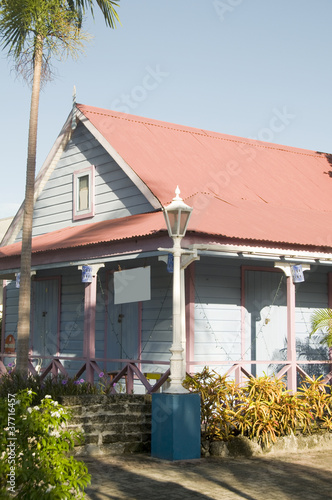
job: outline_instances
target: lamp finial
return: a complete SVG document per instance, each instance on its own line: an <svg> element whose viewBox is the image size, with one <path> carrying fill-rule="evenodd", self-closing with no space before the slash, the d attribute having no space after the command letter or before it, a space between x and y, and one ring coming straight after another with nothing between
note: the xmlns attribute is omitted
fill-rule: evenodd
<svg viewBox="0 0 332 500"><path fill-rule="evenodd" d="M180 193L180 190L178 185L175 190L175 192L176 196L175 196L174 200L181 200L180 195L179 197Z"/></svg>

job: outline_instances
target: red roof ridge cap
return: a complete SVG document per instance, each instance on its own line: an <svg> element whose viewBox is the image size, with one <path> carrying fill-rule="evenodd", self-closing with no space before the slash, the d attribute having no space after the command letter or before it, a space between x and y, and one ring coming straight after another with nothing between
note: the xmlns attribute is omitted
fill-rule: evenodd
<svg viewBox="0 0 332 500"><path fill-rule="evenodd" d="M85 109L84 112L102 116L105 116L134 123L140 123L144 125L152 126L169 130L200 136L208 137L212 139L220 140L234 143L250 145L261 148L273 150L283 151L299 155L319 158L318 154L323 156L328 153L306 150L303 148L297 148L294 146L281 145L269 143L265 143L256 139L244 138L231 138L231 136L227 137L227 135L220 132L208 131L200 128L201 132L200 132L194 127L178 125L179 128L158 124L157 118L154 123L147 118L137 117L139 119L130 118L123 116L115 116L110 109L108 113L96 111L92 109ZM84 108L89 106L81 104L76 104ZM190 130L186 130L180 127L186 127ZM94 109L100 109L99 107ZM135 115L129 115L132 117Z"/></svg>

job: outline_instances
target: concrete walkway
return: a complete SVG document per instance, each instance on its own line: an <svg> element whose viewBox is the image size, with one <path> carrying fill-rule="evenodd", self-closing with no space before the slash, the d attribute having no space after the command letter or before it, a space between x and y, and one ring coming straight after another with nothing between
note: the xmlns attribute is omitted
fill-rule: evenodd
<svg viewBox="0 0 332 500"><path fill-rule="evenodd" d="M205 500L211 499L225 500L332 500L332 451L312 452L305 452L275 457L269 456L249 458L205 458L193 461L170 462L151 458L146 455L133 455L86 457L81 458L87 465L93 481L87 490L87 499L94 500Z"/></svg>

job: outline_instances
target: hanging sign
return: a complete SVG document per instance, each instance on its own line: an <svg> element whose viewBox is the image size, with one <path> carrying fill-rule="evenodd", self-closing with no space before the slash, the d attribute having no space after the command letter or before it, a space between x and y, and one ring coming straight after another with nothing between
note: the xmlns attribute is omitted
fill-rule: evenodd
<svg viewBox="0 0 332 500"><path fill-rule="evenodd" d="M292 267L291 265L291 270L292 274L293 282L296 283L304 282L305 281L303 272L302 265L293 265Z"/></svg>
<svg viewBox="0 0 332 500"><path fill-rule="evenodd" d="M20 273L17 273L16 276L16 288L20 288Z"/></svg>
<svg viewBox="0 0 332 500"><path fill-rule="evenodd" d="M169 273L173 273L174 263L174 257L172 253L169 253L168 255L167 266L167 270Z"/></svg>
<svg viewBox="0 0 332 500"><path fill-rule="evenodd" d="M82 282L85 283L91 283L92 281L92 267L87 265L83 265L82 268Z"/></svg>
<svg viewBox="0 0 332 500"><path fill-rule="evenodd" d="M114 273L114 304L119 304L144 301L146 300L150 300L151 296L150 273L150 266L149 266L142 268L144 267L120 271Z"/></svg>

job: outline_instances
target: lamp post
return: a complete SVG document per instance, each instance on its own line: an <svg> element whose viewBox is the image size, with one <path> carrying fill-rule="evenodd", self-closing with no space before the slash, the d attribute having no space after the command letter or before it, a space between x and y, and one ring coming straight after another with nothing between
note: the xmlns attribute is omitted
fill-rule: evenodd
<svg viewBox="0 0 332 500"><path fill-rule="evenodd" d="M181 244L181 240L185 235L189 220L193 209L184 203L179 194L181 193L178 186L175 191L176 196L172 200L171 204L164 208L164 215L169 235L173 240L173 247L172 251L174 260L173 263L173 342L170 350L172 354L170 361L170 385L164 392L172 394L179 394L189 392L182 386L184 370L183 366L184 360L183 356L181 318L181 257L182 253Z"/></svg>
<svg viewBox="0 0 332 500"><path fill-rule="evenodd" d="M201 453L200 434L201 430L200 419L200 395L186 390L182 385L185 372L182 341L183 324L182 319L183 299L181 299L181 254L191 254L194 261L198 257L192 252L181 248L181 240L185 235L192 208L185 204L179 195L181 190L177 187L175 191L176 195L171 204L163 209L169 235L173 240L173 249L158 249L162 251L167 251L173 253L173 342L171 347L170 374L171 381L169 387L161 393L152 393L151 455L155 457L168 460L177 460L196 459L200 458ZM188 260L182 263L182 267L189 264Z"/></svg>

